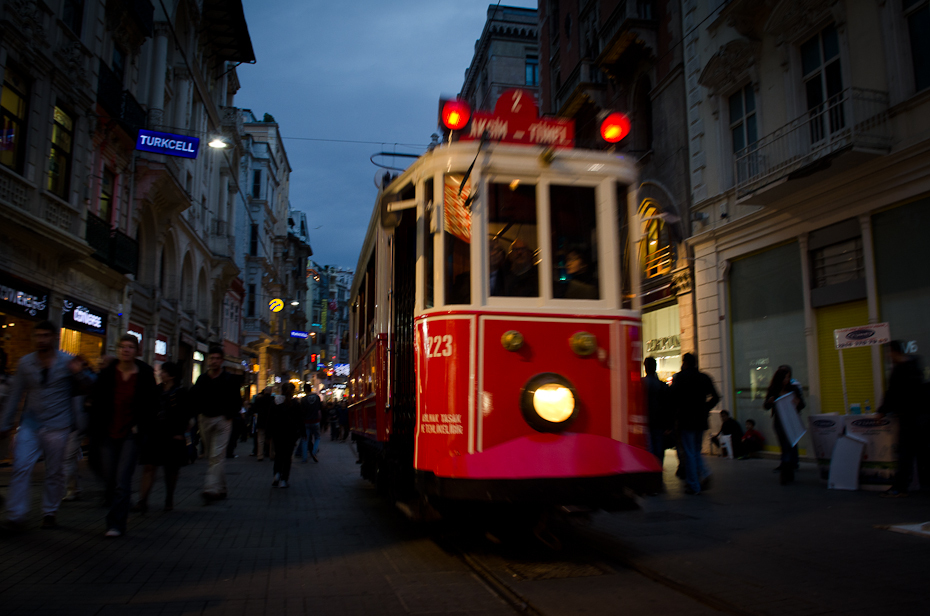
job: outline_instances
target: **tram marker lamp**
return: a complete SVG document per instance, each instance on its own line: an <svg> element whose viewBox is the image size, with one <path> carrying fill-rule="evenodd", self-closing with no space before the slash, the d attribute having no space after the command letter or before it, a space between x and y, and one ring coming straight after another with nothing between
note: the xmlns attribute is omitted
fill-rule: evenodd
<svg viewBox="0 0 930 616"><path fill-rule="evenodd" d="M441 116L442 123L445 127L453 131L460 130L466 126L471 116L471 110L467 103L461 100L456 99L445 101L442 107Z"/></svg>
<svg viewBox="0 0 930 616"><path fill-rule="evenodd" d="M601 123L600 132L603 139L609 143L618 143L630 133L631 127L629 119L623 114L618 112L608 114Z"/></svg>

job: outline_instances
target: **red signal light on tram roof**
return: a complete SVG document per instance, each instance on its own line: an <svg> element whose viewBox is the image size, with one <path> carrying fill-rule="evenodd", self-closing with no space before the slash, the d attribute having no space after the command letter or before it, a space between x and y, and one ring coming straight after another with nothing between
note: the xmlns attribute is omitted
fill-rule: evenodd
<svg viewBox="0 0 930 616"><path fill-rule="evenodd" d="M467 103L461 100L447 100L443 105L441 113L441 119L444 126L451 130L460 130L466 126L471 116L471 110Z"/></svg>
<svg viewBox="0 0 930 616"><path fill-rule="evenodd" d="M624 114L617 112L608 114L601 123L600 132L603 139L609 143L617 143L628 135L631 129L630 121Z"/></svg>

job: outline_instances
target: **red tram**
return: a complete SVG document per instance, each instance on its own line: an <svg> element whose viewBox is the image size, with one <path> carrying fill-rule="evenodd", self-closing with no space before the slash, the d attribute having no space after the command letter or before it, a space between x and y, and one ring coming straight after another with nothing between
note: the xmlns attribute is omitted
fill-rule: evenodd
<svg viewBox="0 0 930 616"><path fill-rule="evenodd" d="M358 263L351 298L351 372L348 388L350 424L365 476L402 498L414 490L429 499L606 506L640 491L657 491L662 469L647 450L647 426L640 385L641 325L636 303L637 268L628 266L640 233L635 217L636 164L620 154L570 148L574 130L570 121L539 118L531 95L514 89L502 95L494 115L477 115L452 139L426 153L380 190Z"/></svg>

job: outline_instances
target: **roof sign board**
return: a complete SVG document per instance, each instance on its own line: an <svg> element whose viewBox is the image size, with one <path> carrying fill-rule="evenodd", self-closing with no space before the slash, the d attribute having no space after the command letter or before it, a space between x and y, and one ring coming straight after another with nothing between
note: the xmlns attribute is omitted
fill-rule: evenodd
<svg viewBox="0 0 930 616"><path fill-rule="evenodd" d="M136 150L187 158L197 158L199 146L199 138L140 129L136 145Z"/></svg>
<svg viewBox="0 0 930 616"><path fill-rule="evenodd" d="M889 323L878 323L868 325L834 330L835 344L837 350L875 345L886 344L891 341Z"/></svg>
<svg viewBox="0 0 930 616"><path fill-rule="evenodd" d="M539 111L532 92L515 88L504 91L497 102L493 114L475 111L470 123L462 132L460 140L464 141L481 139L486 130L493 141L531 145L543 145L568 148L574 147L575 131L574 120L551 117L539 118Z"/></svg>

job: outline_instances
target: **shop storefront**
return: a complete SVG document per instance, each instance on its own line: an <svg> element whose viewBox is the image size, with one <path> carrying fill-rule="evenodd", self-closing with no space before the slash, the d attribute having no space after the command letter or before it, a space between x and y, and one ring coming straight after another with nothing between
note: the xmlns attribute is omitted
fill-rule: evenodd
<svg viewBox="0 0 930 616"><path fill-rule="evenodd" d="M653 357L657 363L657 374L660 379L670 383L672 376L681 369L681 336L678 303L669 305L649 311L644 311L642 318L643 324L644 357Z"/></svg>
<svg viewBox="0 0 930 616"><path fill-rule="evenodd" d="M49 319L49 301L51 293L49 289L29 283L7 273L0 271L0 372L13 373L20 358L34 350L31 336L33 323Z"/></svg>
<svg viewBox="0 0 930 616"><path fill-rule="evenodd" d="M127 327L127 333L133 336L137 339L139 347L139 355L144 357L145 341L145 328L130 321Z"/></svg>
<svg viewBox="0 0 930 616"><path fill-rule="evenodd" d="M157 373L163 363L168 362L168 336L159 333L156 337L154 345L154 367Z"/></svg>
<svg viewBox="0 0 930 616"><path fill-rule="evenodd" d="M80 355L88 359L94 366L101 355L105 354L108 317L108 312L97 307L72 297L65 296L62 305L62 325L60 341L60 347L63 351L76 355Z"/></svg>

